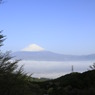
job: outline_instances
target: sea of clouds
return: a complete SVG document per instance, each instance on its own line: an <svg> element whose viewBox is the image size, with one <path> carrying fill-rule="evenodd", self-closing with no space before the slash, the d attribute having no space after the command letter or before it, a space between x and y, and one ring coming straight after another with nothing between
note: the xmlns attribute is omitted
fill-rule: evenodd
<svg viewBox="0 0 95 95"><path fill-rule="evenodd" d="M61 76L72 72L72 65L73 67L74 72L82 72L86 71L90 69L89 66L93 64L95 61L66 61L62 62L48 61L20 61L18 64L18 66L24 65L24 67L23 68L26 73L31 74L32 74L33 77L42 78L42 77L47 78L56 78Z"/></svg>

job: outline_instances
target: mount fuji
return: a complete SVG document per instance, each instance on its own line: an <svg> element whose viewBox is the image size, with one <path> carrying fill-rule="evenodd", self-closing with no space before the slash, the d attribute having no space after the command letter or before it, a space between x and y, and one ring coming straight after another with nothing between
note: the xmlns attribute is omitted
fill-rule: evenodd
<svg viewBox="0 0 95 95"><path fill-rule="evenodd" d="M41 47L35 44L31 44L33 45L28 45L30 46L26 47L20 51L16 52L15 51L12 55L17 57L14 58L19 59L25 60L38 61L84 61L95 60L95 54L85 55L68 55L60 54L48 51Z"/></svg>

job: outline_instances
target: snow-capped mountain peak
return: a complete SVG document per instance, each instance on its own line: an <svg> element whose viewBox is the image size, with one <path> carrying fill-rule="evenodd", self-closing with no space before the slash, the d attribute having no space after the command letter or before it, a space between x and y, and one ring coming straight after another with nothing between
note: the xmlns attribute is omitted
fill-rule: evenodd
<svg viewBox="0 0 95 95"><path fill-rule="evenodd" d="M32 44L28 46L21 50L22 51L44 51L45 49L35 44Z"/></svg>

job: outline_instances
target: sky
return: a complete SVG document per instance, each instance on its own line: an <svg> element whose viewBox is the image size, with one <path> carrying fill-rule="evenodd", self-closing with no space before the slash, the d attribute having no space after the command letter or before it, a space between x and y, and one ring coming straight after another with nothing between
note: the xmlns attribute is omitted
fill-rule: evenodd
<svg viewBox="0 0 95 95"><path fill-rule="evenodd" d="M14 52L17 51L19 51L28 46L32 44L36 44L36 45L40 46L46 50L58 53L65 54L71 54L75 55L90 54L95 53L95 0L4 0L4 4L3 2L0 6L0 30L3 30L3 34L6 35L6 39L2 48L4 50L10 50Z"/></svg>

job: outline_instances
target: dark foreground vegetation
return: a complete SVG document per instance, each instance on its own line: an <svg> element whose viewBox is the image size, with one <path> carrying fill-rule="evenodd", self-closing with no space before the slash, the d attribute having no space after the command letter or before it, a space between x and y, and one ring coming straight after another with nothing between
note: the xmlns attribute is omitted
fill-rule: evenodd
<svg viewBox="0 0 95 95"><path fill-rule="evenodd" d="M88 71L83 73L76 73L78 72L74 73L68 74L57 79L48 81L46 82L42 82L44 83L40 84L40 88L42 88L44 92L49 94L47 95L95 95L95 70L90 70L92 71Z"/></svg>
<svg viewBox="0 0 95 95"><path fill-rule="evenodd" d="M3 54L1 50L0 53L0 95L95 95L95 64L89 67L92 69L83 73L80 73L74 72L61 77L53 80L39 79L33 78L30 76L24 73L22 67L18 68L17 63L20 61L18 60L13 60L9 52L4 53ZM3 40L4 42L5 37L0 33L0 48L2 45Z"/></svg>

